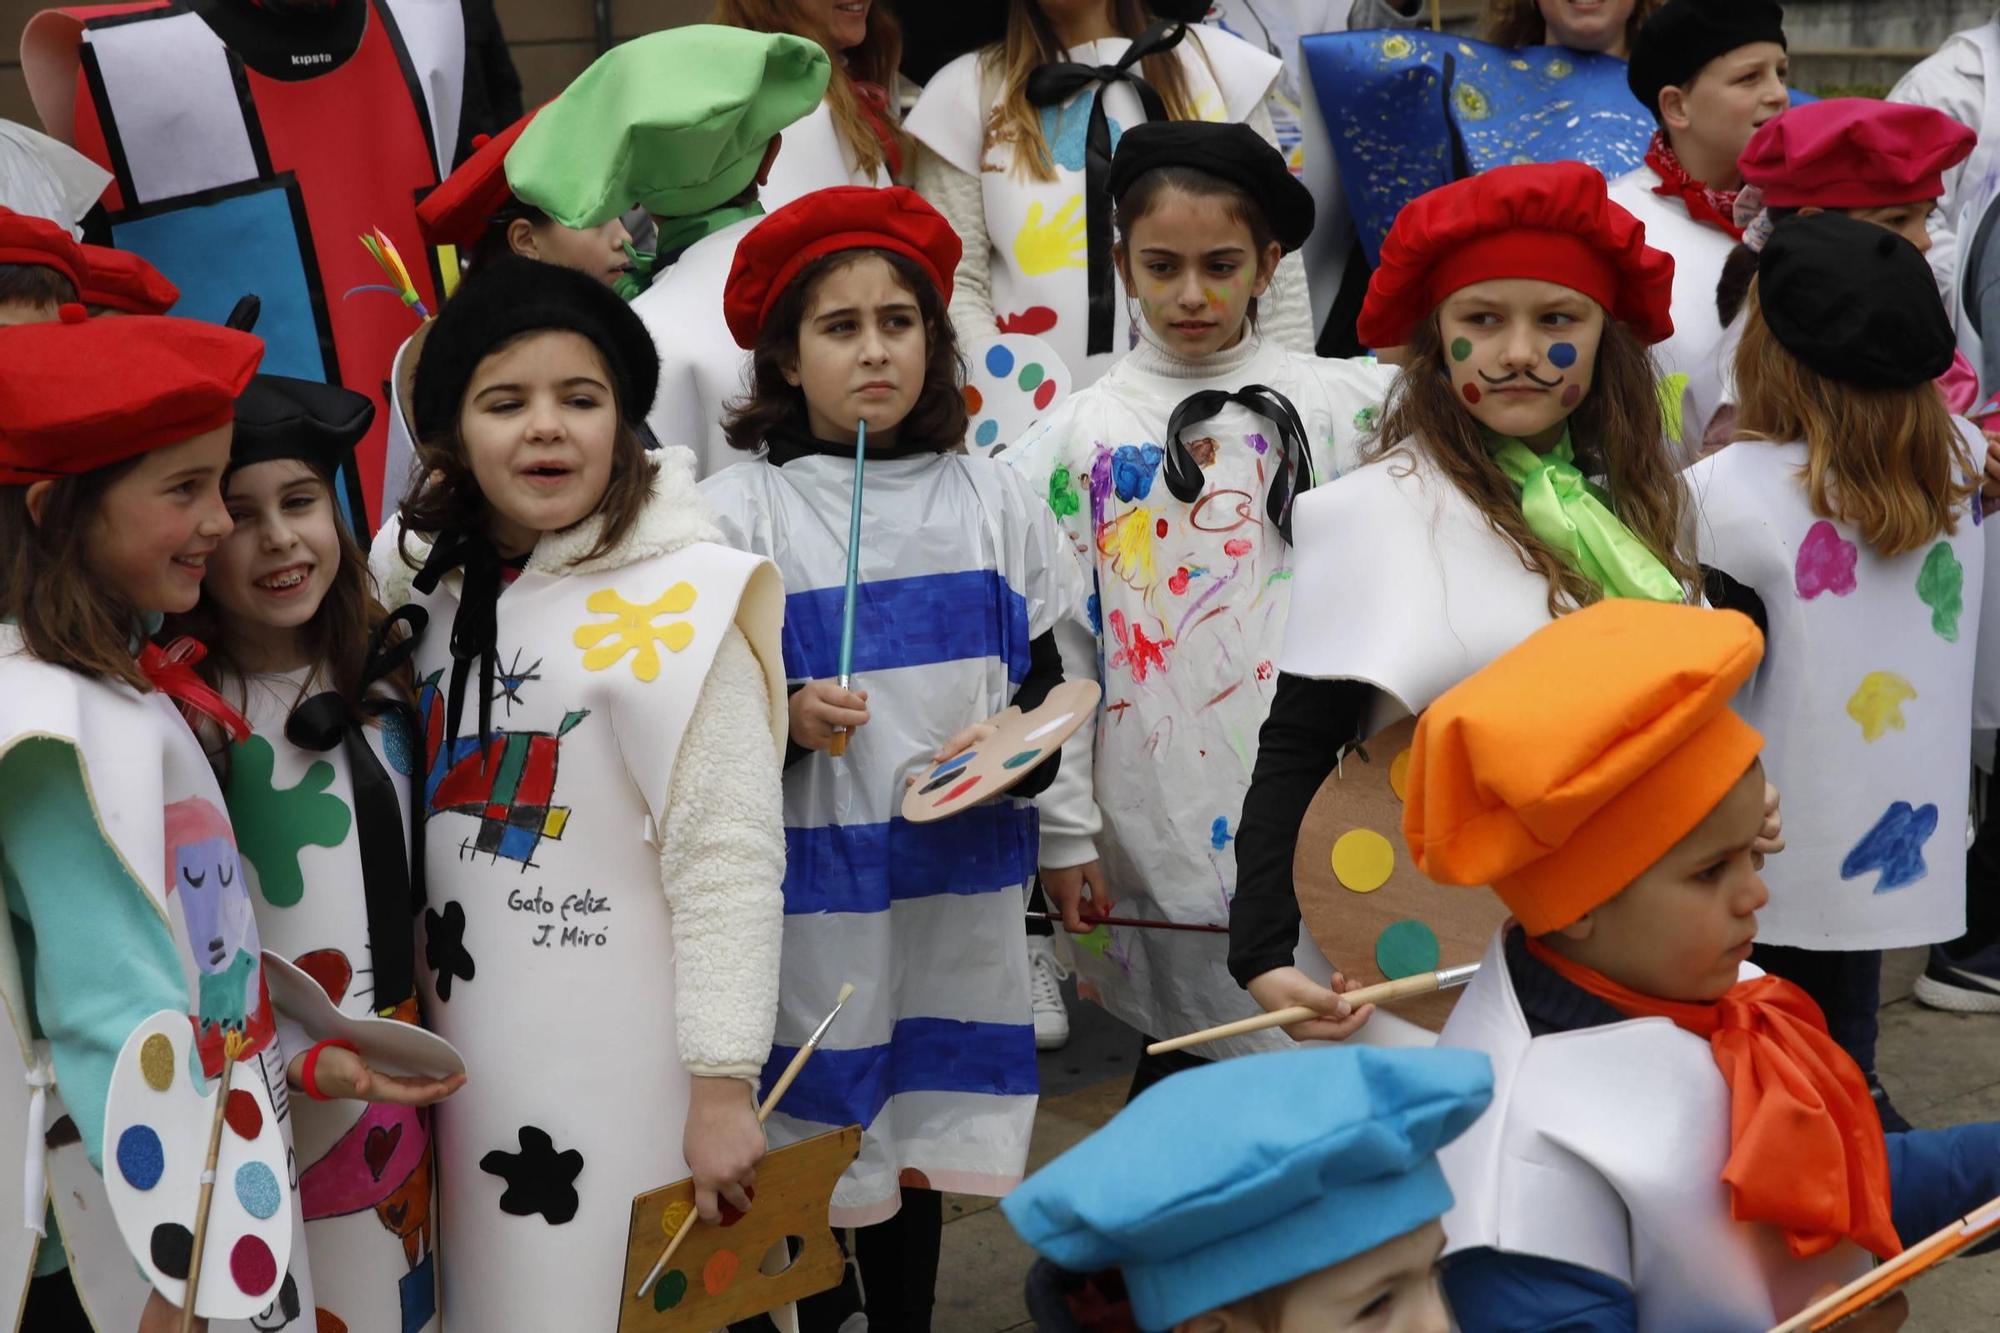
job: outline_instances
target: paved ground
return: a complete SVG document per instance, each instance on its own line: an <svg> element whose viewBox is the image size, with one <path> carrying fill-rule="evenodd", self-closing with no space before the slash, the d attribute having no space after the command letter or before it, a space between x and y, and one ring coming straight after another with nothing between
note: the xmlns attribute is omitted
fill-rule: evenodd
<svg viewBox="0 0 2000 1333"><path fill-rule="evenodd" d="M1921 950L1892 955L1888 970L1879 1058L1881 1075L1902 1112L1921 1127L2000 1117L2000 1017L1955 1016L1925 1009L1909 998L1910 985L1921 966ZM941 1333L1013 1333L1030 1329L1020 1291L1030 1258L990 1200L953 1196L948 1198L935 1327ZM1073 1038L1068 1048L1041 1058L1044 1092L1030 1164L1037 1167L1087 1135L1120 1108L1137 1050L1137 1037L1093 1006L1072 1002ZM2000 1255L1950 1265L1912 1290L1914 1311L1904 1333L1962 1333L2000 1327Z"/></svg>

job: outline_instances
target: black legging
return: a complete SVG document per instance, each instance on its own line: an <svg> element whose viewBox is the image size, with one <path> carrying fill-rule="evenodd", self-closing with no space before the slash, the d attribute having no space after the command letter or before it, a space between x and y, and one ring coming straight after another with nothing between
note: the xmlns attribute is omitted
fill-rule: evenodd
<svg viewBox="0 0 2000 1333"><path fill-rule="evenodd" d="M870 1333L930 1333L943 1229L942 1194L936 1190L904 1187L898 1214L883 1222L854 1230L854 1254L866 1300L858 1305L850 1282L799 1302L801 1333L836 1333L842 1322L859 1308L866 1312Z"/></svg>

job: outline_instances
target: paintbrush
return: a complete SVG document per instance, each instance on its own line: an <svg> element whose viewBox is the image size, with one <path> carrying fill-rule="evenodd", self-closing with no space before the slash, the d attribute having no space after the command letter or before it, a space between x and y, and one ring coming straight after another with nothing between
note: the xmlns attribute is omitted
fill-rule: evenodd
<svg viewBox="0 0 2000 1333"><path fill-rule="evenodd" d="M855 990L853 984L847 982L839 991L835 1005L795 1054L758 1109L757 1118L760 1125L766 1121L828 1031ZM699 1214L691 1210L634 1294L634 1299L643 1299L689 1234L698 1218Z"/></svg>
<svg viewBox="0 0 2000 1333"><path fill-rule="evenodd" d="M1228 934L1229 926L1222 924L1188 923L1130 918L1117 916L1084 918L1093 927L1100 925L1142 929L1152 929L1219 934ZM1027 919L1061 923L1061 914L1042 911L1027 911Z"/></svg>
<svg viewBox="0 0 2000 1333"><path fill-rule="evenodd" d="M1343 993L1341 997L1355 1010L1365 1004L1385 1004L1465 985L1478 973L1480 965L1475 963L1439 971L1414 975ZM1330 1016L1310 1007L1295 1006L1150 1044L1145 1048L1148 1055L1158 1055L1209 1042Z"/></svg>
<svg viewBox="0 0 2000 1333"><path fill-rule="evenodd" d="M851 505L849 539L838 678L840 689L851 690L853 645L863 505L866 421L862 418L857 425L855 461ZM828 753L836 757L844 756L849 733L843 729L834 733L829 742Z"/></svg>
<svg viewBox="0 0 2000 1333"><path fill-rule="evenodd" d="M194 1325L196 1304L218 1164L220 1145L234 1068L247 1044L247 1037L242 1032L230 1031L223 1036L223 1062L216 1096L192 1242L191 1255L179 1328L181 1333L190 1333Z"/></svg>

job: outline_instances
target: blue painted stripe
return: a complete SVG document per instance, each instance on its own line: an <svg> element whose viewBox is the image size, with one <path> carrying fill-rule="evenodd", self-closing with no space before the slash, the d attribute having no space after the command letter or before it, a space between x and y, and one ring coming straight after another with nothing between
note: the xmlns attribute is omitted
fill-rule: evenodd
<svg viewBox="0 0 2000 1333"><path fill-rule="evenodd" d="M1010 682L1019 683L1029 668L1031 638L1025 600L995 570L972 571L866 582L858 586L852 666L857 673L992 657L1005 661ZM845 591L843 585L791 593L786 598L783 651L786 672L792 680L837 678Z"/></svg>
<svg viewBox="0 0 2000 1333"><path fill-rule="evenodd" d="M946 894L981 895L1025 885L1035 875L1038 846L1038 821L1034 807L1001 802L972 807L946 820L916 825L897 817L886 823L786 829L787 862L783 888L787 915L886 911L893 901Z"/></svg>
<svg viewBox="0 0 2000 1333"><path fill-rule="evenodd" d="M856 1123L869 1127L891 1096L908 1093L935 1092L1012 1096L1037 1094L1038 1078L1032 1025L970 1022L916 1016L897 1021L888 1044L848 1049L819 1049L804 1066L781 1106L784 1114L800 1120L833 1125ZM772 1086L798 1048L775 1045L763 1074L763 1087Z"/></svg>

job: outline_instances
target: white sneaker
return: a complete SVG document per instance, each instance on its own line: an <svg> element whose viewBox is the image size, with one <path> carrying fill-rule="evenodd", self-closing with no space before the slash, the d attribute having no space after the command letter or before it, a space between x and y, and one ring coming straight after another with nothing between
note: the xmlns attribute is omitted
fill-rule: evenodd
<svg viewBox="0 0 2000 1333"><path fill-rule="evenodd" d="M1070 1021L1059 983L1071 974L1057 958L1051 936L1029 936L1026 940L1030 971L1030 994L1036 1046L1039 1051L1061 1049L1070 1038Z"/></svg>

